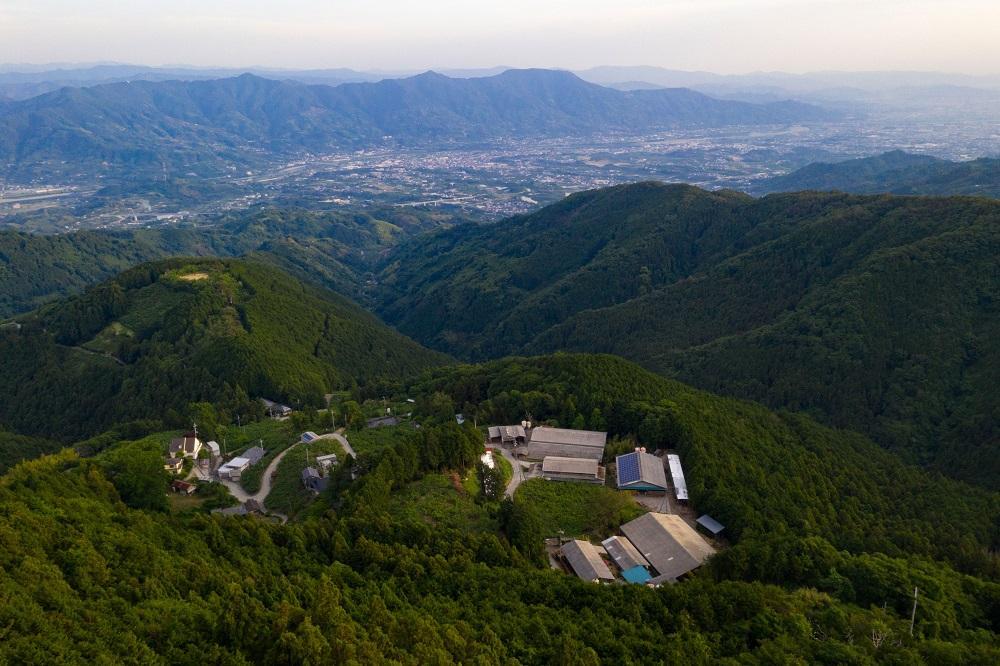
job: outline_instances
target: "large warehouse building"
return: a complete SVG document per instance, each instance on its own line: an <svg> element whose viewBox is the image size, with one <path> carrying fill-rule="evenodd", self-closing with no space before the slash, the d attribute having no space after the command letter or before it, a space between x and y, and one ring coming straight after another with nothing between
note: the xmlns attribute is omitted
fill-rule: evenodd
<svg viewBox="0 0 1000 666"><path fill-rule="evenodd" d="M592 483L597 484L603 484L605 479L605 469L599 465L597 460L590 458L569 458L549 456L544 458L542 466L542 477L548 480Z"/></svg>
<svg viewBox="0 0 1000 666"><path fill-rule="evenodd" d="M548 456L568 458L588 458L600 461L603 457L607 434L603 432L565 429L540 426L532 429L529 435L526 456L534 460L542 460Z"/></svg>
<svg viewBox="0 0 1000 666"><path fill-rule="evenodd" d="M679 516L651 512L621 526L621 530L645 559L656 571L658 575L652 582L675 580L702 565L706 559L715 553L714 549L690 526Z"/></svg>

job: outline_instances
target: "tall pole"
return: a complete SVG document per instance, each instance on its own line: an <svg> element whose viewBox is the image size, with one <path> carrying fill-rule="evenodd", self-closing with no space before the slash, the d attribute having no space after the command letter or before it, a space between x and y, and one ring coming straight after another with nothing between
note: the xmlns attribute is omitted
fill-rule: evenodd
<svg viewBox="0 0 1000 666"><path fill-rule="evenodd" d="M914 599L912 611L911 615L910 634L911 638L913 635L915 620L915 616L917 607L918 589L916 586L914 589Z"/></svg>

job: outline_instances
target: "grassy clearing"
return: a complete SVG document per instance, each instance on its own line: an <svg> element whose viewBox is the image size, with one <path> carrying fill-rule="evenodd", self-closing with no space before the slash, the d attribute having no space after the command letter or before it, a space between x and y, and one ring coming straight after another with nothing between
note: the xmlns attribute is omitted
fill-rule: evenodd
<svg viewBox="0 0 1000 666"><path fill-rule="evenodd" d="M476 503L474 496L465 491L456 489L450 473L430 474L394 494L391 513L397 518L423 522L432 527L448 527L470 532L496 532L499 528L497 521L490 513L486 506ZM469 472L462 476L475 478L474 472Z"/></svg>
<svg viewBox="0 0 1000 666"><path fill-rule="evenodd" d="M621 524L637 517L648 511L634 501L630 493L617 491L604 486L580 483L549 481L542 479L531 479L520 485L515 496L515 501L531 506L541 522L545 536L558 536L561 530L565 536L587 536L603 538L614 532Z"/></svg>
<svg viewBox="0 0 1000 666"><path fill-rule="evenodd" d="M278 466L270 492L264 502L268 509L282 513L292 519L313 500L314 494L303 487L301 480L301 472L306 466L307 446L300 445L287 453ZM313 462L316 456L332 453L336 453L342 463L345 454L338 441L331 439L322 439L308 445L309 460Z"/></svg>
<svg viewBox="0 0 1000 666"><path fill-rule="evenodd" d="M378 450L394 444L407 435L415 431L412 425L407 423L396 426L351 430L345 434L351 445L359 455Z"/></svg>

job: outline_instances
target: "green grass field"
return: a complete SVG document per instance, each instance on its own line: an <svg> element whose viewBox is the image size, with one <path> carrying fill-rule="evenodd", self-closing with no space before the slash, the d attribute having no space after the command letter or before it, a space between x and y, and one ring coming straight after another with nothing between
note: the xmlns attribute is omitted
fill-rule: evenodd
<svg viewBox="0 0 1000 666"><path fill-rule="evenodd" d="M370 428L347 431L346 436L351 445L359 455L382 449L397 442L408 433L414 432L413 426L407 422L397 426Z"/></svg>
<svg viewBox="0 0 1000 666"><path fill-rule="evenodd" d="M266 507L270 510L280 512L292 519L310 503L315 496L312 492L304 488L301 481L301 472L306 466L307 446L299 445L287 453L278 466L271 491L265 500ZM338 441L331 439L322 439L308 445L309 461L313 462L316 456L334 453L338 455L340 462L344 460L344 452Z"/></svg>
<svg viewBox="0 0 1000 666"><path fill-rule="evenodd" d="M515 501L531 506L540 520L545 536L559 536L560 532L566 537L587 536L603 538L616 531L621 524L635 518L647 511L633 500L631 494L614 490L607 487L581 483L550 481L542 479L531 479L520 485L515 496Z"/></svg>
<svg viewBox="0 0 1000 666"><path fill-rule="evenodd" d="M496 532L499 528L496 520L484 505L478 504L461 481L462 476L475 478L473 471L461 476L459 485L461 489L456 488L451 474L430 474L420 480L414 482L394 494L391 513L398 518L421 521L432 527L447 527L459 529L469 532Z"/></svg>

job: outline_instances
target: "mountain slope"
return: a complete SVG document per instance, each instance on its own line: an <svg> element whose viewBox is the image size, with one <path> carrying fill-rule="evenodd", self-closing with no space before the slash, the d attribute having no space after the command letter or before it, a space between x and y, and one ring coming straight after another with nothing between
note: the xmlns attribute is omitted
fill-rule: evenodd
<svg viewBox="0 0 1000 666"><path fill-rule="evenodd" d="M828 118L827 111L789 101L762 105L719 100L685 89L622 92L587 83L567 72L544 70L509 70L493 77L454 79L430 72L410 78L345 84L334 87L265 79L251 75L208 81L130 82L83 88L67 88L19 102L7 103L0 119L0 159L12 164L16 175L45 161L52 170L58 160L103 161L115 166L171 164L196 173L214 173L231 160L254 163L263 153L290 153L359 147L389 142L412 144L478 141L512 137L559 136L612 131L642 131L679 125L717 125L795 122Z"/></svg>
<svg viewBox="0 0 1000 666"><path fill-rule="evenodd" d="M814 163L788 174L767 179L753 188L756 193L809 190L837 190L855 193L880 193L934 195L973 195L1000 198L1000 159L981 158L976 160L956 162L926 156L894 151L880 155L832 164Z"/></svg>
<svg viewBox="0 0 1000 666"><path fill-rule="evenodd" d="M448 359L429 351L382 325L378 320L337 294L306 286L277 269L255 261L175 259L135 267L79 296L47 307L21 320L20 329L6 327L0 340L4 364L0 372L0 421L15 431L64 439L88 436L121 422L145 417L177 421L193 402L209 402L230 414L254 409L256 397L269 397L303 405L322 406L324 393L353 384L397 378Z"/></svg>
<svg viewBox="0 0 1000 666"><path fill-rule="evenodd" d="M695 502L727 521L728 542L692 579L660 587L590 584L527 557L541 546L543 533L531 529L531 507L498 505L455 489L429 457L418 430L358 459L360 475L336 473L313 516L286 524L206 515L207 508L169 511L138 507L145 498L166 503L160 444L146 440L117 442L97 458L82 459L70 451L22 464L0 478L0 580L3 663L105 662L184 663L193 655L222 663L716 663L996 663L998 646L996 554L988 551L1000 506L996 495L906 467L856 434L834 432L803 418L704 394L610 357L558 355L431 371L406 388L421 401L445 392L455 403L464 400L480 415L510 421L532 402L540 418L562 418L566 409L601 407L614 434L633 434L650 446L670 445L683 455ZM432 478L442 479L441 498L482 519L474 526L441 513L415 515L398 509ZM448 426L425 424L435 433L436 453L456 451L468 433L449 420ZM920 589L920 607L910 632L913 586Z"/></svg>
<svg viewBox="0 0 1000 666"><path fill-rule="evenodd" d="M354 298L358 297L379 255L406 237L464 221L461 217L439 212L393 208L359 212L315 212L303 210L263 208L202 220L200 225L121 231L85 231L54 235L42 235L0 230L0 319L30 310L59 297L70 295L144 261L174 256L235 256L249 253L306 281L317 283Z"/></svg>
<svg viewBox="0 0 1000 666"><path fill-rule="evenodd" d="M700 387L810 413L824 422L869 433L879 442L916 460L993 487L1000 485L996 448L1000 408L990 387L1000 369L1000 280L996 258L1000 253L1000 204L982 199L921 199L808 193L777 195L758 200L732 193L710 193L687 187L643 184L580 194L537 213L496 226L460 228L418 239L399 248L382 274L377 311L400 330L429 345L469 359L560 350L615 353Z"/></svg>

